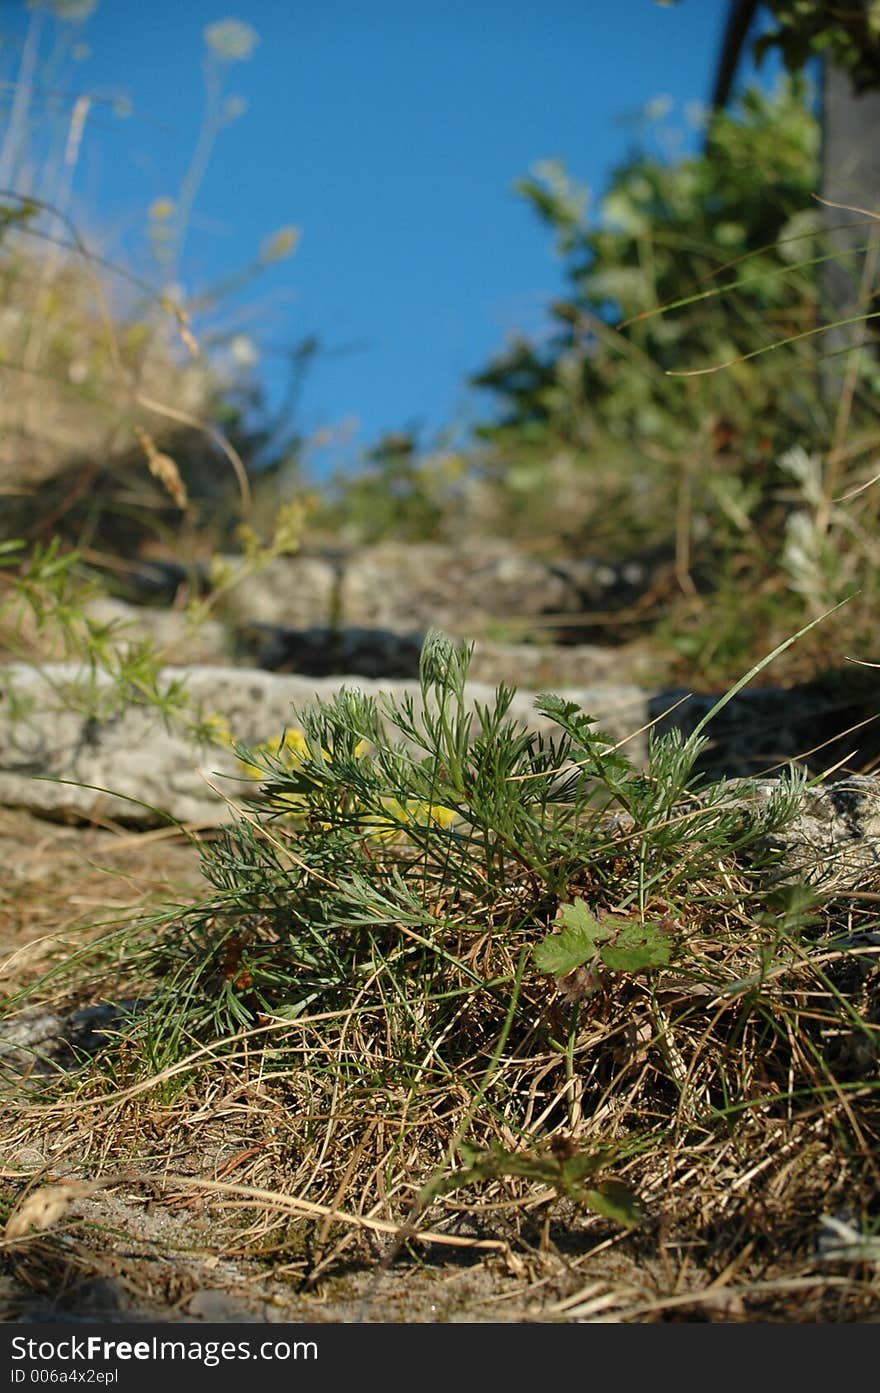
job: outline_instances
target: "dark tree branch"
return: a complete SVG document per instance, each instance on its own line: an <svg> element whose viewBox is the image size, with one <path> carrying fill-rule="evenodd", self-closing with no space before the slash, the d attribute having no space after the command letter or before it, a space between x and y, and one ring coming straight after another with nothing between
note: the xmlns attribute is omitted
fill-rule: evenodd
<svg viewBox="0 0 880 1393"><path fill-rule="evenodd" d="M711 98L712 110L718 111L724 108L728 102L742 52L760 0L729 0L729 10Z"/></svg>

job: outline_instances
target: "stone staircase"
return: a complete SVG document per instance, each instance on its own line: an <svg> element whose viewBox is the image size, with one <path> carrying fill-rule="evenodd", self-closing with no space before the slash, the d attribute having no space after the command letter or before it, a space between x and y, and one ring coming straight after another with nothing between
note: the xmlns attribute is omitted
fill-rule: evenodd
<svg viewBox="0 0 880 1393"><path fill-rule="evenodd" d="M182 681L199 711L223 718L238 739L249 744L278 738L303 707L345 685L418 697L418 662L424 632L435 626L475 644L468 691L471 702L491 703L501 681L518 689L512 712L527 727L541 731L551 725L533 706L537 691L563 691L638 762L646 762L649 727L691 733L720 693L667 684L649 642L610 647L570 641L603 616L633 607L657 579L652 569L521 555L497 541L465 546L385 544L356 551L309 552L278 559L218 597L209 618L194 630L183 605L206 582L164 562L130 569L128 599L100 599L90 606L94 619L117 624L119 643L151 637L165 656L167 681ZM166 729L151 707L135 705L103 716L71 705L70 692L85 676L68 665L0 665L0 802L53 816L108 817L142 826L165 816L207 826L230 816L225 798L241 790L240 771L231 752L202 746ZM866 768L878 739L870 724L847 738L846 729L877 714L877 674L865 676L861 690L833 678L798 689L748 688L727 704L707 729L712 743L702 762L710 774L752 775L804 756L810 772L820 772L841 759L843 772Z"/></svg>

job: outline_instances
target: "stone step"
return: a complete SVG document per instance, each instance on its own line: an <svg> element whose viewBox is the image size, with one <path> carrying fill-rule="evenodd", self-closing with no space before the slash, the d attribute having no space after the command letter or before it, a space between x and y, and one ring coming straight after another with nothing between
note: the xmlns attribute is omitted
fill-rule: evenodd
<svg viewBox="0 0 880 1393"><path fill-rule="evenodd" d="M121 710L113 708L111 681L99 672L93 683L87 670L74 664L0 664L0 804L50 816L89 819L110 818L135 825L153 825L166 817L203 826L218 825L232 816L225 800L247 788L232 750L197 743L176 729L168 729L153 707L131 702ZM745 689L712 720L707 732L712 742L702 767L717 776L752 776L814 751L805 762L812 772L830 768L840 759L842 771L862 768L878 742L873 723L847 735L848 728L877 714L876 690L857 696L835 693L833 686L792 689ZM183 682L194 709L223 719L235 737L248 745L277 740L305 707L350 685L368 694L420 697L419 682L353 675L314 677L223 666L163 668L159 685ZM647 762L648 726L689 734L718 700L717 695L689 693L686 689L647 689L633 683L599 683L552 687L580 708L639 765ZM547 735L558 728L535 709L535 689L516 690L509 714L524 727ZM478 681L466 684L468 702L493 706L496 686ZM108 708L94 715L95 700Z"/></svg>
<svg viewBox="0 0 880 1393"><path fill-rule="evenodd" d="M426 630L377 628L352 625L283 625L251 619L234 622L208 618L195 626L183 610L154 606L136 606L114 598L102 597L87 603L87 613L94 622L116 625L115 640L122 644L151 639L168 665L225 664L312 676L353 675L372 678L415 679L419 674L419 658ZM659 662L649 645L634 643L618 648L590 644L512 643L483 638L476 640L470 670L472 680L496 684L502 682L533 688L592 685L597 682L646 684L654 676Z"/></svg>
<svg viewBox="0 0 880 1393"><path fill-rule="evenodd" d="M109 679L99 672L92 687L89 672L75 664L58 663L34 667L22 663L0 666L0 804L48 815L91 819L110 818L134 825L153 825L165 815L181 822L209 826L228 821L232 814L224 800L251 788L231 750L199 744L176 729L168 729L154 707L132 703L97 718L84 708L94 697L108 699L112 690ZM312 678L239 668L203 666L162 669L160 686L184 680L191 704L205 715L221 716L236 739L250 745L280 739L285 728L296 724L296 712L337 692L347 679L338 677ZM566 695L595 717L600 727L616 740L631 739L627 747L636 759L645 759L645 735L634 735L649 717L647 695L637 686L600 685L569 690ZM352 677L346 682L368 694L410 695L418 707L421 692L417 681L394 681ZM534 709L534 692L516 693L509 714L528 728L547 733L559 729ZM468 702L494 705L495 687L476 681L467 685Z"/></svg>

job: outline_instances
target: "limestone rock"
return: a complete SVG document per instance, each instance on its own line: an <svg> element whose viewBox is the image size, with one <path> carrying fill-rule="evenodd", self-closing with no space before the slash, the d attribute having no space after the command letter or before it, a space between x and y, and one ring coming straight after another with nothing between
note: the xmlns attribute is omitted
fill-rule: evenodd
<svg viewBox="0 0 880 1393"><path fill-rule="evenodd" d="M293 628L306 628L332 624L337 588L337 569L333 561L320 556L296 554L276 558L254 573L238 580L222 598L218 606L218 617L232 625L269 624ZM223 558L234 571L241 565L241 557Z"/></svg>
<svg viewBox="0 0 880 1393"><path fill-rule="evenodd" d="M339 614L344 625L402 630L437 626L454 635L484 636L494 626L516 629L546 626L547 634L566 619L576 619L592 608L606 608L613 593L648 584L648 567L613 567L587 559L551 559L513 552L502 540L486 540L477 545L454 547L438 543L398 544L389 542L362 549L344 558L340 573Z"/></svg>
<svg viewBox="0 0 880 1393"><path fill-rule="evenodd" d="M756 777L794 761L815 775L838 766L851 768L875 763L880 753L876 716L880 694L876 681L849 688L831 677L793 687L747 687L736 695L711 720L704 732L711 745L700 761L699 768L713 777ZM649 712L659 734L674 727L689 735L720 699L721 693L710 694L679 688L653 692L649 700Z"/></svg>
<svg viewBox="0 0 880 1393"><path fill-rule="evenodd" d="M768 846L782 855L781 863L774 871L774 879L786 883L802 882L833 891L864 889L880 882L880 777L871 775L851 775L840 780L806 789L797 815L788 827L767 837ZM760 780L755 786L755 797L769 797L777 785L775 780Z"/></svg>
<svg viewBox="0 0 880 1393"><path fill-rule="evenodd" d="M0 1083L27 1073L41 1073L65 1044L65 1022L57 1015L44 1006L31 1006L25 1008L12 1017L0 1021Z"/></svg>
<svg viewBox="0 0 880 1393"><path fill-rule="evenodd" d="M0 1021L0 1081L13 1080L21 1076L45 1077L59 1070L72 1067L101 1048L108 1040L108 1031L115 1029L138 1004L129 998L117 1003L100 1003L75 1010L62 1017L43 1006L29 1006Z"/></svg>
<svg viewBox="0 0 880 1393"><path fill-rule="evenodd" d="M190 825L213 826L232 819L227 801L248 788L232 749L199 744L180 730L167 728L154 708L130 703L120 711L111 706L102 714L90 714L87 706L71 704L87 675L74 664L46 664L41 670L20 663L0 666L0 805L25 808L42 815L92 820L108 818L136 825L153 825L169 817ZM163 670L160 685L184 680L189 699L202 714L223 717L236 738L249 745L278 738L295 720L295 714L318 699L331 697L347 680L339 677L311 678L246 669L207 667ZM625 740L646 723L646 698L637 686L599 684L565 692L615 740ZM534 709L534 692L519 691L509 713L526 728L550 733L558 728ZM367 693L411 694L417 706L421 696L418 682L357 678L346 683ZM467 700L487 705L494 703L495 687L476 682L467 684ZM643 734L628 741L627 752L637 761L646 757ZM99 673L94 687L99 698L111 694L109 680Z"/></svg>

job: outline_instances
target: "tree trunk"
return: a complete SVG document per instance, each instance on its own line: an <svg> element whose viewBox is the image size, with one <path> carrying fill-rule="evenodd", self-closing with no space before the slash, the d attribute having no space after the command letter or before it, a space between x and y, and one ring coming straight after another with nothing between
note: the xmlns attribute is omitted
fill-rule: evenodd
<svg viewBox="0 0 880 1393"><path fill-rule="evenodd" d="M880 91L855 92L848 72L824 62L822 80L822 151L821 196L829 202L859 207L880 214ZM822 315L828 324L864 313L876 286L875 262L880 222L869 222L864 215L822 206L822 217L826 232L822 250L836 257L823 265L821 276ZM839 391L842 377L846 370L849 354L835 351L849 348L864 340L865 326L857 323L832 329L823 336L823 351L834 356L824 358L822 373L823 396L830 405ZM866 247L874 247L866 268ZM876 338L868 327L869 338Z"/></svg>

